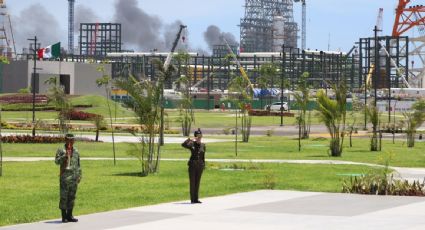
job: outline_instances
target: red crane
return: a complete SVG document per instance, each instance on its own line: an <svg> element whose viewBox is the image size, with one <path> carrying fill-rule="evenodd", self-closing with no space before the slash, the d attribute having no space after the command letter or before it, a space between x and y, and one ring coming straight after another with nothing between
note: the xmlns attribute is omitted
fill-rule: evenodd
<svg viewBox="0 0 425 230"><path fill-rule="evenodd" d="M395 22L393 27L392 36L398 37L412 28L417 27L425 27L425 5L415 5L407 6L412 0L399 0L399 3L396 9L396 13Z"/></svg>

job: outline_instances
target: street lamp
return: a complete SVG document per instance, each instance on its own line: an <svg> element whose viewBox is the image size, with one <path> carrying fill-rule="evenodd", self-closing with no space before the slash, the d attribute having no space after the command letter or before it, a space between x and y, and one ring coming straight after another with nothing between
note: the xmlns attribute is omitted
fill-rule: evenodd
<svg viewBox="0 0 425 230"><path fill-rule="evenodd" d="M35 36L34 38L30 39L27 40L32 41L34 42L33 51L34 49L33 55L34 65L33 65L32 82L32 91L33 95L32 106L32 125L33 123L32 135L34 138L35 134L35 98L36 94L35 89L36 79L35 81L36 76L36 72L37 68L36 69L37 51L37 37Z"/></svg>
<svg viewBox="0 0 425 230"><path fill-rule="evenodd" d="M285 66L286 60L285 47L286 46L282 45L282 55L281 72L280 77L281 82L280 89L281 87L280 98L281 105L280 112L281 112L280 115L281 120L280 122L280 126L283 126L283 98L284 84L283 80L284 76ZM289 104L288 107L289 109Z"/></svg>

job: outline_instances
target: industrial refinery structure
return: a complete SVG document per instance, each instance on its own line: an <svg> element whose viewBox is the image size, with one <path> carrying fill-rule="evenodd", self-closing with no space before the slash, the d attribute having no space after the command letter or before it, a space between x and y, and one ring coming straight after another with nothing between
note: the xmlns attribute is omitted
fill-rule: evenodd
<svg viewBox="0 0 425 230"><path fill-rule="evenodd" d="M236 53L238 61L252 83L256 84L260 67L264 64L273 62L279 72L271 81L270 88L280 88L283 81L287 89L295 89L300 76L305 72L309 73L308 81L312 88L330 88L329 82L344 81L352 92L359 91L372 87L380 89L403 88L423 88L424 68L417 61L414 67L411 60L424 60L412 58L413 53L420 54L419 50L410 47L425 47L409 45L412 41L424 43L420 38L410 38L402 34L411 29L423 28L425 24L421 13L425 11L425 7L420 5L412 5L410 0L399 0L393 33L390 37L378 34L374 37L353 39L358 41L349 52L323 51L305 48L307 39L306 26L306 0L245 0L245 13L240 21L240 44L230 44L229 48L223 43L215 44L212 56L189 52L189 56L184 62L175 60L171 62L179 69L165 84L167 89L176 88L175 83L183 73L191 78L191 85L206 93L206 98L211 98L210 94L225 91L232 77L240 72L236 62L229 58L229 53ZM74 47L74 9L75 0L68 0L69 10L68 52L53 60L34 60L34 53L27 54L24 58L9 65L4 65L2 77L4 85L2 92L14 92L21 87L30 86L34 63L42 69L36 75L39 87L35 87L38 93L43 93L42 80L48 76L59 75L64 85L69 85L69 94L104 93L96 87L95 80L100 74L96 69L97 64L101 62L106 66L107 74L115 78L133 76L137 78L156 80L158 71L153 63L154 58L165 61L169 53L151 52L125 52L121 30L125 26L118 23L81 23L76 46ZM294 18L294 5L298 3L302 3L302 25L300 30ZM415 15L415 21L411 22L406 19L413 10ZM378 14L377 31L382 20L381 9ZM302 39L300 48L298 38Z"/></svg>

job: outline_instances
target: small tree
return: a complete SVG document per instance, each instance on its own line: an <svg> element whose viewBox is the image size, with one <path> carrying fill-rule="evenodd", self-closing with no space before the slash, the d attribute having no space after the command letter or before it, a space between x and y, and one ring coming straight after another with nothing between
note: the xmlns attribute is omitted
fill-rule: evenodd
<svg viewBox="0 0 425 230"><path fill-rule="evenodd" d="M57 111L59 111L58 114L59 130L60 128L61 133L65 134L68 132L69 114L70 110L71 112L72 107L65 93L64 88L63 86L58 84L57 79L59 78L55 77L52 77L45 81L45 84L49 84L51 86L48 91L48 95L49 101L50 102L54 104Z"/></svg>
<svg viewBox="0 0 425 230"><path fill-rule="evenodd" d="M379 131L380 119L380 114L378 110L375 106L370 105L367 109L367 113L371 123L372 123L372 134L370 146L370 150L373 151L381 151L380 135Z"/></svg>
<svg viewBox="0 0 425 230"><path fill-rule="evenodd" d="M266 63L262 65L261 66L259 72L260 73L260 77L257 78L257 82L258 86L262 89L267 89L273 87L273 84L274 78L278 73L277 67L276 64L272 63ZM271 101L271 93L269 96ZM273 101L268 102L271 104L272 102ZM261 97L263 96L261 95L260 95Z"/></svg>
<svg viewBox="0 0 425 230"><path fill-rule="evenodd" d="M230 81L229 86L229 93L231 93L231 99L236 106L236 109L241 111L241 128L242 138L243 142L248 142L250 137L251 123L252 119L248 112L252 109L250 103L251 103L252 93L250 93L249 84L244 77L237 75Z"/></svg>
<svg viewBox="0 0 425 230"><path fill-rule="evenodd" d="M421 99L413 104L412 109L414 111L408 112L404 112L403 115L405 119L406 128L407 146L410 148L414 147L415 141L415 135L417 131L417 127L418 128L424 123L425 119L425 100Z"/></svg>
<svg viewBox="0 0 425 230"><path fill-rule="evenodd" d="M318 111L319 119L324 122L326 126L331 137L330 144L330 148L331 156L337 157L342 155L343 149L343 145L345 133L346 115L346 89L345 82L342 82L338 85L334 85L332 86L335 92L336 100L330 99L322 89L317 94Z"/></svg>
<svg viewBox="0 0 425 230"><path fill-rule="evenodd" d="M190 57L189 54L180 52L174 57L178 64L178 70L179 78L177 82L182 93L182 99L180 103L179 112L180 117L179 118L181 125L183 136L190 136L191 126L194 122L194 118L193 103L190 93L190 88L191 78L188 65L188 61ZM182 65L184 62L184 66Z"/></svg>
<svg viewBox="0 0 425 230"><path fill-rule="evenodd" d="M103 117L104 116L98 115L96 116L94 116L91 120L95 127L96 134L95 141L98 142L100 130L106 128L106 123Z"/></svg>
<svg viewBox="0 0 425 230"><path fill-rule="evenodd" d="M298 93L294 93L294 97L299 108L299 111L297 119L299 128L300 138L304 139L308 139L310 131L311 113L310 109L308 109L308 106L310 97L309 93L308 80L309 74L308 72L304 72L299 79L297 86ZM307 109L308 111L308 117L307 114Z"/></svg>
<svg viewBox="0 0 425 230"><path fill-rule="evenodd" d="M148 174L157 172L160 158L160 144L155 141L158 139L158 128L161 122L160 113L161 108L160 103L161 91L162 83L158 84L155 82L147 80L137 81L134 77L130 76L129 79L116 79L115 84L120 88L126 90L131 97L131 100L126 100L125 102L129 108L133 110L137 116L139 124L142 130L140 138L140 147L137 152L133 152L133 155L137 157L141 161L142 169L141 168L142 175L147 176Z"/></svg>
<svg viewBox="0 0 425 230"><path fill-rule="evenodd" d="M112 138L113 147L113 151L114 165L116 165L116 154L115 147L114 128L112 118L112 112L110 102L112 89L111 88L111 80L110 76L106 74L105 66L104 64L106 63L103 63L97 67L97 71L101 72L102 73L102 77L98 79L96 79L96 84L100 87L104 87L106 95L106 104L107 104L110 121L110 125Z"/></svg>

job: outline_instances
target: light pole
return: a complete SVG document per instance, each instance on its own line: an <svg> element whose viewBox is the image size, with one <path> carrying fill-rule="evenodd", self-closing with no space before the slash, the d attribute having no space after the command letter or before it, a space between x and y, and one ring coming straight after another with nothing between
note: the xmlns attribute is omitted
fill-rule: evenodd
<svg viewBox="0 0 425 230"><path fill-rule="evenodd" d="M283 99L284 83L283 81L285 68L286 56L285 51L285 47L286 46L282 45L282 56L281 73L280 77L281 82L280 89L281 87L280 99L281 105L280 112L281 110L280 116L281 120L280 122L280 126L283 126ZM289 105L288 106L289 108Z"/></svg>
<svg viewBox="0 0 425 230"><path fill-rule="evenodd" d="M34 49L33 58L34 62L33 66L32 81L32 91L33 95L32 106L32 122L33 126L32 131L32 135L34 138L35 134L35 100L36 94L35 89L36 79L35 81L36 76L36 72L37 68L36 69L37 51L37 37L35 36L34 38L30 39L27 40L32 41L34 42L33 51Z"/></svg>

